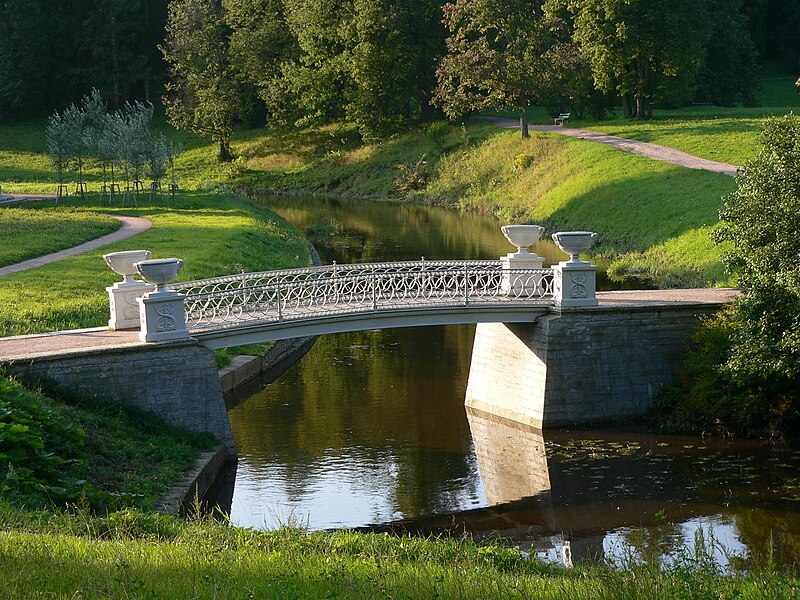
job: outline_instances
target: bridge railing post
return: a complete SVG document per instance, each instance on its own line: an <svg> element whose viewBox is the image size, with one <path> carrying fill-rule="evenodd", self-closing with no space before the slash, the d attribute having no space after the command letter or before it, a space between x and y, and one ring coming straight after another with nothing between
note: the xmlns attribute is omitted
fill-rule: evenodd
<svg viewBox="0 0 800 600"><path fill-rule="evenodd" d="M276 285L276 298L278 314L278 320L281 321L283 320L282 303L282 298L280 281L278 281Z"/></svg>
<svg viewBox="0 0 800 600"><path fill-rule="evenodd" d="M468 266L466 263L464 266L464 307L469 306L469 271Z"/></svg>
<svg viewBox="0 0 800 600"><path fill-rule="evenodd" d="M553 239L562 251L571 256L570 260L561 262L553 267L554 275L554 302L557 307L563 308L596 306L598 302L596 295L596 275L598 267L579 258L580 253L587 252L597 237L595 232L557 232L552 235Z"/></svg>
<svg viewBox="0 0 800 600"><path fill-rule="evenodd" d="M371 279L372 301L372 309L377 311L377 290L376 279L375 268L374 265L371 269Z"/></svg>
<svg viewBox="0 0 800 600"><path fill-rule="evenodd" d="M188 339L190 335L186 327L185 302L186 296L166 287L166 285L175 279L183 264L183 260L175 258L168 259L146 260L135 263L137 270L147 282L156 286L154 290L137 299L141 326L139 337L140 341L149 342L170 341L184 339Z"/></svg>

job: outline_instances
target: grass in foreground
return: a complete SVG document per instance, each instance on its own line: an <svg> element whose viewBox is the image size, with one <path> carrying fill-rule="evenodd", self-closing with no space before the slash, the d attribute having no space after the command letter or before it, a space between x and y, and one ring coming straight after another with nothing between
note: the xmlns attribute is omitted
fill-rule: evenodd
<svg viewBox="0 0 800 600"><path fill-rule="evenodd" d="M79 212L72 209L59 209L37 210L10 207L0 209L0 267L13 264L78 245L116 230L120 227L120 222L106 215L89 212Z"/></svg>
<svg viewBox="0 0 800 600"><path fill-rule="evenodd" d="M7 575L0 580L0 595L11 598L66 597L230 598L508 598L790 598L800 593L797 580L764 568L748 574L726 576L701 558L661 570L654 564L634 565L628 570L586 565L567 570L530 560L516 549L494 544L479 545L467 539L404 537L346 532L312 533L290 528L265 533L235 528L205 520L181 523L174 519L128 511L97 519L82 515L21 513L0 505L7 526L0 533L0 566Z"/></svg>

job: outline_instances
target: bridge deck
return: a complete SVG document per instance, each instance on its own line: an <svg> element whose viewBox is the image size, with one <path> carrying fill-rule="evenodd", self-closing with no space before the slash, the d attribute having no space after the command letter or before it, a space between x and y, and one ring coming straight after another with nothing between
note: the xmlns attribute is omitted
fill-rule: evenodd
<svg viewBox="0 0 800 600"><path fill-rule="evenodd" d="M95 328L34 335L0 338L0 361L7 362L46 356L88 351L144 345L138 338L138 331L110 331L104 328ZM580 309L589 311L606 310L641 310L641 309L719 305L731 302L739 293L737 289L723 288L703 289L649 290L640 290L601 292L597 294L599 302L597 307Z"/></svg>

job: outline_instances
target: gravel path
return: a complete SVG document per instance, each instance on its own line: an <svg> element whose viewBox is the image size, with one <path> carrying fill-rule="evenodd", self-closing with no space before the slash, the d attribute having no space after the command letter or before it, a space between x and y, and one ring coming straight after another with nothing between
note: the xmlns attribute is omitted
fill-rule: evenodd
<svg viewBox="0 0 800 600"><path fill-rule="evenodd" d="M737 166L705 159L671 148L648 142L619 137L590 130L560 126L542 125L529 125L529 130L534 131L558 134L603 144L613 147L626 152L688 168L704 170L732 176L737 175ZM486 119L499 127L513 129L518 129L520 125L517 120L492 117Z"/></svg>
<svg viewBox="0 0 800 600"><path fill-rule="evenodd" d="M81 254L112 243L129 238L145 231L152 226L152 222L145 218L117 215L108 215L122 222L122 227L113 232L77 246L0 268L0 276L6 275L34 268L51 263L66 257Z"/></svg>

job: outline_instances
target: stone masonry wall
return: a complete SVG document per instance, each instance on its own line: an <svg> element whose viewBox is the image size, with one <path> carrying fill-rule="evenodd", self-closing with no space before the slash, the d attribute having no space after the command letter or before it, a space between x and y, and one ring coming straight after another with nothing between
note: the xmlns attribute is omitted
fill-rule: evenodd
<svg viewBox="0 0 800 600"><path fill-rule="evenodd" d="M539 428L612 420L644 414L661 388L677 381L688 346L688 336L698 323L699 315L715 313L717 306L682 306L661 308L596 308L566 311L544 317L531 324L505 324L478 325L465 404L475 409Z"/></svg>
<svg viewBox="0 0 800 600"><path fill-rule="evenodd" d="M29 381L45 377L93 395L136 407L159 416L174 426L196 431L209 431L225 444L231 456L235 456L232 434L226 411L213 352L193 341L186 342L151 344L122 348L111 348L72 352L16 362L10 365L11 372L21 379Z"/></svg>

